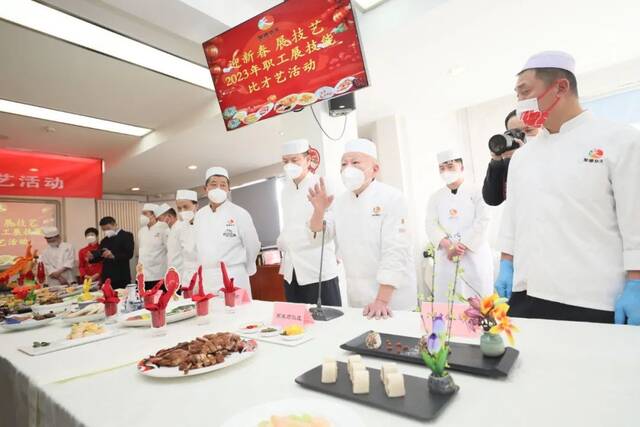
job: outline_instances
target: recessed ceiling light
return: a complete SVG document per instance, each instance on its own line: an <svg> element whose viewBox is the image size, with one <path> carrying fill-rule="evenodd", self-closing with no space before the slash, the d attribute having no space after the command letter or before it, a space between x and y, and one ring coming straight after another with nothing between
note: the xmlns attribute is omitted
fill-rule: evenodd
<svg viewBox="0 0 640 427"><path fill-rule="evenodd" d="M44 5L35 1L13 1L9 7L0 8L0 18L54 37L113 57L208 89L213 91L213 85L210 73L207 68L178 57L96 25Z"/></svg>
<svg viewBox="0 0 640 427"><path fill-rule="evenodd" d="M136 136L142 136L152 131L149 129L120 123L56 110L41 107L0 99L0 112L4 112L14 114L74 125L124 134Z"/></svg>
<svg viewBox="0 0 640 427"><path fill-rule="evenodd" d="M32 172L38 172L39 170L40 169L33 167L35 168L30 168L29 171Z"/></svg>
<svg viewBox="0 0 640 427"><path fill-rule="evenodd" d="M195 170L199 167L196 165L190 165L186 167L190 170Z"/></svg>
<svg viewBox="0 0 640 427"><path fill-rule="evenodd" d="M138 191L141 189L138 187L133 187L132 186L131 191Z"/></svg>

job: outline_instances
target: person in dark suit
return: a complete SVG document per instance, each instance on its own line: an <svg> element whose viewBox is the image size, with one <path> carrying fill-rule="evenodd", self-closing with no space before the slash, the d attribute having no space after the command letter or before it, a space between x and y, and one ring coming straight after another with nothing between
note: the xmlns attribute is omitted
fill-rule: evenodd
<svg viewBox="0 0 640 427"><path fill-rule="evenodd" d="M110 279L113 288L125 288L127 284L131 283L131 275L129 263L134 254L134 241L133 234L118 227L116 220L112 217L108 216L101 219L99 224L105 236L101 241L98 249L90 254L89 259L90 262L103 262L103 266L101 278L101 282L104 283L106 279Z"/></svg>

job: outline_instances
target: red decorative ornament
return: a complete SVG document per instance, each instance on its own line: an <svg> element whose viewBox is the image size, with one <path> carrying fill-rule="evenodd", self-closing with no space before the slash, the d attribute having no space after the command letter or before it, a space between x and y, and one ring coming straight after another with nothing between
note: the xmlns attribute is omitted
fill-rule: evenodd
<svg viewBox="0 0 640 427"><path fill-rule="evenodd" d="M316 172L320 165L320 154L318 150L314 148L310 147L308 151L309 165L309 170L314 173Z"/></svg>
<svg viewBox="0 0 640 427"><path fill-rule="evenodd" d="M211 73L216 76L221 74L222 72L222 68L218 65L214 65L211 69Z"/></svg>
<svg viewBox="0 0 640 427"><path fill-rule="evenodd" d="M206 48L206 52L208 56L212 58L216 58L219 54L219 50L217 46L213 45L211 45Z"/></svg>

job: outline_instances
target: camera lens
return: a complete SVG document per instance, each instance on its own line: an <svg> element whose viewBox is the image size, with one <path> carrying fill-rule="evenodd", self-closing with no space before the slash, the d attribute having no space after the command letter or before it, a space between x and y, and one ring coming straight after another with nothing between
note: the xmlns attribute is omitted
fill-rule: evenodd
<svg viewBox="0 0 640 427"><path fill-rule="evenodd" d="M502 155L507 149L507 145L508 141L506 136L502 134L498 134L491 137L488 144L490 151L496 155Z"/></svg>

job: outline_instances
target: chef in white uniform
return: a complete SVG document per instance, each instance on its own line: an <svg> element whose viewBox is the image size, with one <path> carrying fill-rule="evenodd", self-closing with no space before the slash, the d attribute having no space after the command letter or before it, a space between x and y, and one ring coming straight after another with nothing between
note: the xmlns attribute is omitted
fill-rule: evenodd
<svg viewBox="0 0 640 427"><path fill-rule="evenodd" d="M224 285L220 268L220 262L225 262L230 278L234 278L235 285L245 289L251 296L251 290L249 277L256 273L256 258L260 250L261 246L257 233L250 214L244 209L232 203L228 198L230 187L229 176L227 170L221 167L212 167L207 170L205 177L205 187L210 203L197 212L194 220L196 248L200 265L203 267L203 279L205 287L209 292L216 291Z"/></svg>
<svg viewBox="0 0 640 427"><path fill-rule="evenodd" d="M45 268L46 282L49 286L55 286L66 285L77 282L74 274L75 258L75 251L71 244L63 242L57 227L52 226L42 227L42 233L48 245L40 254L39 261L42 262Z"/></svg>
<svg viewBox="0 0 640 427"><path fill-rule="evenodd" d="M434 299L442 303L448 300L449 286L455 276L456 264L455 260L458 256L462 273L455 286L455 291L466 298L474 296L484 297L493 293L493 269L491 253L487 235L490 218L489 210L483 199L481 188L465 183L463 157L455 150L451 149L438 153L437 158L441 177L446 186L433 193L428 202L426 218L426 231L429 239L436 249Z"/></svg>
<svg viewBox="0 0 640 427"><path fill-rule="evenodd" d="M501 295L510 296L514 282L526 281L526 292L514 293L510 304L523 306L526 317L609 323L615 322L640 325L640 132L632 127L606 122L580 107L573 57L563 52L543 52L530 58L519 74L516 86L518 101L518 113L525 125L542 127L536 139L517 150L511 161L507 189L507 203L500 236L502 254L501 269L495 286Z"/></svg>
<svg viewBox="0 0 640 427"><path fill-rule="evenodd" d="M168 227L166 223L157 221L155 213L159 206L149 203L145 203L140 216L140 223L141 227L138 232L139 256L139 262L143 265L146 290L152 288L159 280L164 279L167 268L167 251Z"/></svg>
<svg viewBox="0 0 640 427"><path fill-rule="evenodd" d="M183 262L181 275L183 284L189 283L194 273L196 273L199 266L198 256L196 252L194 220L198 205L198 196L196 191L190 190L178 190L176 194L176 206L180 222L185 225L179 229L181 230L178 240L182 253Z"/></svg>
<svg viewBox="0 0 640 427"><path fill-rule="evenodd" d="M167 240L167 267L175 269L180 274L181 283L189 282L191 276L187 277L184 268L184 245L189 243L182 240L187 224L179 220L176 211L168 203L163 203L154 211L158 221L166 223L169 228Z"/></svg>
<svg viewBox="0 0 640 427"><path fill-rule="evenodd" d="M342 180L347 190L335 198L328 193L322 180L309 191L309 199L315 208L309 223L312 239L317 240L322 239L323 222L326 222L326 237L335 239L338 254L343 260L346 273L348 301L350 306L363 308L363 315L369 318L386 318L392 315L392 309L413 310L417 303L417 289L411 237L408 232L406 200L400 191L375 179L380 169L377 159L377 151L373 142L365 139L356 139L345 144L345 152L342 158ZM333 212L326 212L333 202Z"/></svg>
<svg viewBox="0 0 640 427"><path fill-rule="evenodd" d="M318 281L320 272L321 242L309 240L307 223L313 212L313 207L308 198L309 189L319 183L319 178L309 170L309 144L307 140L301 139L285 143L282 147L282 161L286 178L281 195L283 218L282 231L276 242L283 255L280 272L284 277L284 286L286 298L289 302L316 304L318 296ZM341 306L341 301L334 241L325 242L322 265L322 305Z"/></svg>

